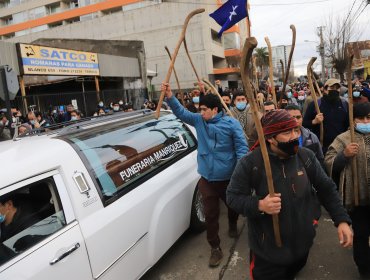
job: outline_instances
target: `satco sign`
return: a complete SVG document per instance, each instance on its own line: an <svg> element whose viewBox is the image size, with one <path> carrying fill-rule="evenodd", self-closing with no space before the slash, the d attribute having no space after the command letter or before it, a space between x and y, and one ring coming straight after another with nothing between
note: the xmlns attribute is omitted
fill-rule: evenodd
<svg viewBox="0 0 370 280"><path fill-rule="evenodd" d="M71 50L48 47L25 44L19 44L18 48L21 59L21 70L23 75L58 75L87 76L85 75L94 76L99 75L99 66L97 53L93 53Z"/></svg>

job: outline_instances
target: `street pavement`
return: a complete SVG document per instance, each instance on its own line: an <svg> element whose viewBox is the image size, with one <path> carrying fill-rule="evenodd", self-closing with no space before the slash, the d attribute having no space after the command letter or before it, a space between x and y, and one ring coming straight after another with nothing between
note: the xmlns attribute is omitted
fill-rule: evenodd
<svg viewBox="0 0 370 280"><path fill-rule="evenodd" d="M226 208L222 207L220 222L220 229L221 247L224 253L224 257L220 266L216 268L208 268L208 262L210 251L205 232L198 234L186 232L155 266L140 279L145 280L173 280L177 279L184 280L237 280L241 279L246 280L250 280L249 271L249 251L247 237L247 224L245 218L239 218L238 224L239 234L238 238L232 239L228 235ZM325 211L320 220L316 238L307 263L305 267L297 276L296 280L355 280L360 279L356 268L352 258L352 250L340 247L337 232L331 220Z"/></svg>

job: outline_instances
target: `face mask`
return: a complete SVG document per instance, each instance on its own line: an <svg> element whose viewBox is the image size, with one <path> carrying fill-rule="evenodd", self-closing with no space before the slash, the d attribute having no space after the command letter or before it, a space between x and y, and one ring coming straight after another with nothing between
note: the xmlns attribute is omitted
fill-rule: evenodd
<svg viewBox="0 0 370 280"><path fill-rule="evenodd" d="M200 100L199 96L194 97L192 99L193 103L199 103L199 98Z"/></svg>
<svg viewBox="0 0 370 280"><path fill-rule="evenodd" d="M345 98L348 98L348 93L346 93L342 96Z"/></svg>
<svg viewBox="0 0 370 280"><path fill-rule="evenodd" d="M119 111L119 107L115 106L114 108L113 106L113 110L116 112Z"/></svg>
<svg viewBox="0 0 370 280"><path fill-rule="evenodd" d="M357 97L355 98L360 97L360 92L358 91L354 91L353 93L353 97Z"/></svg>
<svg viewBox="0 0 370 280"><path fill-rule="evenodd" d="M298 96L298 100L302 101L305 100L305 96Z"/></svg>
<svg viewBox="0 0 370 280"><path fill-rule="evenodd" d="M325 99L330 103L334 103L339 100L339 92L336 90L329 90L327 95L325 95Z"/></svg>
<svg viewBox="0 0 370 280"><path fill-rule="evenodd" d="M370 133L370 123L356 123L356 130L361 133L366 134Z"/></svg>
<svg viewBox="0 0 370 280"><path fill-rule="evenodd" d="M52 113L55 114L58 112L55 110L53 110Z"/></svg>
<svg viewBox="0 0 370 280"><path fill-rule="evenodd" d="M241 111L243 111L246 107L246 102L237 102L236 104L236 108Z"/></svg>
<svg viewBox="0 0 370 280"><path fill-rule="evenodd" d="M119 105L123 105L123 101L119 101Z"/></svg>
<svg viewBox="0 0 370 280"><path fill-rule="evenodd" d="M99 107L103 107L104 103L103 105L103 102L99 102L98 106L99 104Z"/></svg>
<svg viewBox="0 0 370 280"><path fill-rule="evenodd" d="M288 98L292 98L292 93L291 92L287 92L286 94Z"/></svg>
<svg viewBox="0 0 370 280"><path fill-rule="evenodd" d="M282 103L281 105L281 109L283 109L289 104L285 103Z"/></svg>
<svg viewBox="0 0 370 280"><path fill-rule="evenodd" d="M4 214L0 214L0 224L4 222L6 217L6 215Z"/></svg>
<svg viewBox="0 0 370 280"><path fill-rule="evenodd" d="M291 156L297 153L299 145L299 140L298 138L287 142L278 142L278 143L277 147L282 151L288 155Z"/></svg>
<svg viewBox="0 0 370 280"><path fill-rule="evenodd" d="M76 121L77 119L77 117L76 116L72 116L71 119L71 121Z"/></svg>
<svg viewBox="0 0 370 280"><path fill-rule="evenodd" d="M33 126L35 124L35 120L31 120L30 122Z"/></svg>

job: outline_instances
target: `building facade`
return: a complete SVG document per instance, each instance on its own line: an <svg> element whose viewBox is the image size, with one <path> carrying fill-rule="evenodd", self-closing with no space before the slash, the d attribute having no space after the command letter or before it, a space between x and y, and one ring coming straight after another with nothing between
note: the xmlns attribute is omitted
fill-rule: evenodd
<svg viewBox="0 0 370 280"><path fill-rule="evenodd" d="M291 45L278 45L280 46L276 46L272 47L272 61L273 67L275 70L275 75L279 80L282 76L282 72L280 60L282 60L284 65L284 69L286 69L288 63L290 51L291 51ZM294 73L294 61L293 58L290 67L290 73Z"/></svg>
<svg viewBox="0 0 370 280"><path fill-rule="evenodd" d="M30 43L41 38L55 38L113 40L138 40L144 42L147 69L152 70L156 69L156 74L151 77L150 81L157 91L161 83L165 78L169 64L169 58L165 50L166 45L172 53L178 41L186 15L197 8L206 8L205 12L192 18L187 28L186 39L188 48L200 77L204 77L212 81L219 78L226 87L241 87L239 66L241 45L245 39L247 34L246 20L244 20L224 33L221 39L217 37L217 33L220 28L214 20L207 15L218 8L222 3L216 0L205 0L200 3L187 0L179 2L166 1L116 0L103 1L91 0L0 0L0 34L2 41ZM186 89L192 88L197 80L182 46L177 57L175 67L179 77L181 88ZM171 79L172 88L176 88L175 80Z"/></svg>

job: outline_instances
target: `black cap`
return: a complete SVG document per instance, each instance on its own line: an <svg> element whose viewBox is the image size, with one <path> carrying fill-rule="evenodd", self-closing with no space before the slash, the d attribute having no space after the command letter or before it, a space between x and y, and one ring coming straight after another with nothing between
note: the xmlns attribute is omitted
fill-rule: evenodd
<svg viewBox="0 0 370 280"><path fill-rule="evenodd" d="M370 113L370 102L365 102L367 103L359 103L354 105L353 116L355 118L362 118L368 116Z"/></svg>

